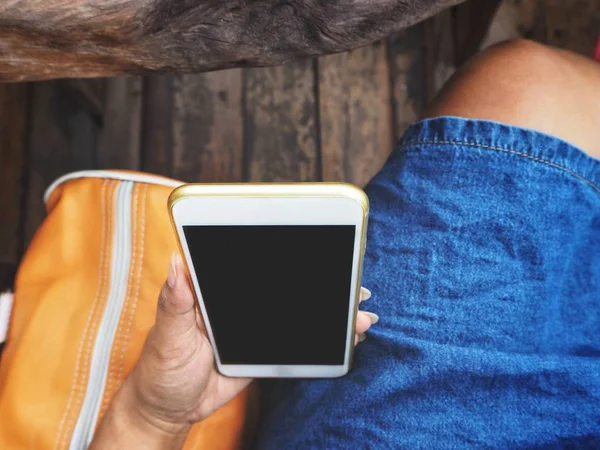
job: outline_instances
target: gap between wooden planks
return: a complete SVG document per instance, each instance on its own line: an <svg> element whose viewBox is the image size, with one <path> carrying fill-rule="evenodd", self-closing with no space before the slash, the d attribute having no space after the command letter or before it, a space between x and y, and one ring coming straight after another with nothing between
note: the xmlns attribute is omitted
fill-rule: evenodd
<svg viewBox="0 0 600 450"><path fill-rule="evenodd" d="M141 170L162 174L188 181L219 182L252 181L348 181L362 186L381 166L404 128L415 119L424 102L423 45L420 27L416 27L385 42L351 52L320 59L299 61L281 67L243 70L238 69L195 75L116 78L96 81L75 89L61 81L4 86L0 92L1 105L0 126L12 131L1 135L0 155L3 169L9 175L2 178L3 192L14 192L18 195L1 197L3 214L0 260L14 266L45 215L42 193L52 180L68 171L101 168Z"/></svg>

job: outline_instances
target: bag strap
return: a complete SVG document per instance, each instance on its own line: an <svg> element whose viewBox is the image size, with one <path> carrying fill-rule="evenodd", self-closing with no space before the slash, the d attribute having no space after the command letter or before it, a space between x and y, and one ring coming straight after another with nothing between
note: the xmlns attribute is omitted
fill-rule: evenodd
<svg viewBox="0 0 600 450"><path fill-rule="evenodd" d="M0 294L0 344L4 343L6 339L10 320L13 303L13 292L7 292Z"/></svg>

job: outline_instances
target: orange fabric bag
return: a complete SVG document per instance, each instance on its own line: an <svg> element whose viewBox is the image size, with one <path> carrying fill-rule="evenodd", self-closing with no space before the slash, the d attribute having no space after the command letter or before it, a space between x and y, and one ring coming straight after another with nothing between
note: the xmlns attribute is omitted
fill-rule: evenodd
<svg viewBox="0 0 600 450"><path fill-rule="evenodd" d="M87 447L100 420L116 390L132 370L141 352L147 333L154 323L158 295L165 278L171 253L178 248L166 207L168 195L180 182L150 175L123 172L91 171L70 174L56 181L46 192L47 218L37 232L19 268L15 285L14 304L5 347L0 362L0 449L83 449ZM249 423L251 391L246 390L206 420L194 426L185 448L220 450L240 448L244 445L245 430Z"/></svg>

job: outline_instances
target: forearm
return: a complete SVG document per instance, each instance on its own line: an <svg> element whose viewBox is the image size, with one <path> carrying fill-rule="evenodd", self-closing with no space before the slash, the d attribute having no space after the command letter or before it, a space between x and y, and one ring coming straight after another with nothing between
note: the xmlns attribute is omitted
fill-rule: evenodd
<svg viewBox="0 0 600 450"><path fill-rule="evenodd" d="M173 450L182 448L189 430L189 426L174 426L170 424L159 424L147 418L135 400L135 394L128 380L117 393L105 415L94 437L90 450L98 450L122 448L137 448L147 450Z"/></svg>
<svg viewBox="0 0 600 450"><path fill-rule="evenodd" d="M366 45L425 18L462 0L326 0L190 0L184 1L162 0L83 0L75 2L64 0L4 0L0 6L0 81L67 77L105 76L169 71L184 72L199 72L237 66L259 66L279 64L294 58L338 52Z"/></svg>

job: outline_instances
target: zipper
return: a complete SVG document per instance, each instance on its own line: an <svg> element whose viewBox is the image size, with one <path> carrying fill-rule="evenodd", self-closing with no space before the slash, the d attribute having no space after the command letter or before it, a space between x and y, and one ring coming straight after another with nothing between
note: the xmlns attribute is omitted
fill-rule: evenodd
<svg viewBox="0 0 600 450"><path fill-rule="evenodd" d="M85 171L78 171L69 173L55 180L46 190L44 194L44 203L47 203L54 190L60 185L68 181L83 178L95 178L110 179L124 181L129 181L164 186L174 188L179 187L183 182L156 175L142 173L108 170L87 170Z"/></svg>
<svg viewBox="0 0 600 450"><path fill-rule="evenodd" d="M13 304L13 293L9 291L8 292L0 293L0 345L5 342L8 332Z"/></svg>
<svg viewBox="0 0 600 450"><path fill-rule="evenodd" d="M83 403L73 433L69 447L70 450L82 450L87 448L91 443L96 426L103 398L112 348L127 290L129 268L132 249L132 203L133 181L123 181L118 185L115 197L114 210L115 223L112 247L110 280L109 291L105 308L98 330L92 353L88 380Z"/></svg>
<svg viewBox="0 0 600 450"><path fill-rule="evenodd" d="M179 181L160 176L134 172L103 170L89 170L69 173L55 180L44 192L44 200L46 204L57 187L69 181L84 178L95 178L116 180L120 181L116 191L114 205L114 229L110 269L109 291L104 312L100 322L91 357L89 375L84 398L69 446L69 450L82 450L87 448L92 441L103 400L113 344L126 295L132 248L132 196L134 184L141 183L176 188L183 184Z"/></svg>

